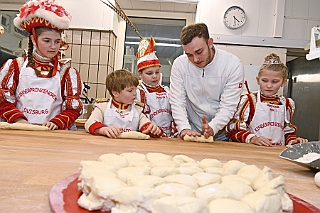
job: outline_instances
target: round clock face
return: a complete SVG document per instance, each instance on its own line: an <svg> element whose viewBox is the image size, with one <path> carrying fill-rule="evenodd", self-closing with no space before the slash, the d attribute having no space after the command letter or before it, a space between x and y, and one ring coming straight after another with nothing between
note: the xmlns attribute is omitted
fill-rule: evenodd
<svg viewBox="0 0 320 213"><path fill-rule="evenodd" d="M236 29L244 25L244 24L246 20L246 16L244 11L241 7L235 6L231 6L233 7L228 8L225 13L223 19L225 26L231 29Z"/></svg>

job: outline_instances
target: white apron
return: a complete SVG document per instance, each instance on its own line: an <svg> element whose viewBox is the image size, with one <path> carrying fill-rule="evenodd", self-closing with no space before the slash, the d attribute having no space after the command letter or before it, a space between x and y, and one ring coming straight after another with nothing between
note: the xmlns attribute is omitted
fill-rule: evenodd
<svg viewBox="0 0 320 213"><path fill-rule="evenodd" d="M252 133L259 137L262 136L272 139L272 144L281 146L285 145L284 128L285 118L286 110L285 112L286 106L284 105L277 105L266 103L261 102L260 91L258 91L257 98L255 113L250 124L250 129Z"/></svg>
<svg viewBox="0 0 320 213"><path fill-rule="evenodd" d="M169 102L169 91L167 91L166 87L164 87L165 91L166 92L157 92L149 93L146 87L142 84L140 86L142 87L146 94L146 102L148 106L150 109L150 113L146 114L150 121L157 125L160 128L164 131L169 138L171 136L172 124L173 119L171 113L171 108Z"/></svg>
<svg viewBox="0 0 320 213"><path fill-rule="evenodd" d="M17 87L16 93L17 103L17 107L27 118L29 123L36 124L41 124L52 119L61 112L62 102L60 80L60 75L57 71L56 75L50 78L41 78L37 77L33 68L27 67L27 59L21 68L19 78L19 83Z"/></svg>
<svg viewBox="0 0 320 213"><path fill-rule="evenodd" d="M134 104L131 105L131 111L127 111L123 113L118 109L114 108L111 108L112 100L113 99L110 99L106 110L104 114L104 119L103 123L107 126L116 126L122 128L123 128L123 132L132 131L138 131L139 129L139 115L136 109Z"/></svg>

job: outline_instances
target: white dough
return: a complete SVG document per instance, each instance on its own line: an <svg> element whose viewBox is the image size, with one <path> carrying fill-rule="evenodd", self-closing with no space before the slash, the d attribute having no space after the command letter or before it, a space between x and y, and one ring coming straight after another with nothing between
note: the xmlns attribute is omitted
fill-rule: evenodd
<svg viewBox="0 0 320 213"><path fill-rule="evenodd" d="M126 158L122 156L110 153L108 154L104 154L99 157L98 160L99 161L106 163L109 165L113 166L118 169L122 168L127 167L129 163L128 162Z"/></svg>
<svg viewBox="0 0 320 213"><path fill-rule="evenodd" d="M131 139L146 140L150 138L150 136L140 132L134 131L131 131L127 132L123 132L116 138L125 139Z"/></svg>
<svg viewBox="0 0 320 213"><path fill-rule="evenodd" d="M178 167L179 165L179 163L175 161L169 160L164 160L166 161L155 162L151 165L154 167Z"/></svg>
<svg viewBox="0 0 320 213"><path fill-rule="evenodd" d="M140 175L138 176L131 176L127 178L127 182L128 186L137 186L142 187L155 188L155 187L164 183L164 179L160 177L151 175Z"/></svg>
<svg viewBox="0 0 320 213"><path fill-rule="evenodd" d="M172 156L161 153L148 153L146 154L147 160L151 163L156 163L164 161L171 161L172 157Z"/></svg>
<svg viewBox="0 0 320 213"><path fill-rule="evenodd" d="M199 187L197 182L194 177L193 177L190 175L178 174L174 174L176 175L171 175L164 177L165 182L170 183L179 183L190 187L194 189L197 189Z"/></svg>
<svg viewBox="0 0 320 213"><path fill-rule="evenodd" d="M233 198L237 200L239 200L241 199L248 194L254 192L252 188L248 185L240 181L236 180L224 180L220 183L229 189L233 194Z"/></svg>
<svg viewBox="0 0 320 213"><path fill-rule="evenodd" d="M129 164L137 162L141 162L142 161L146 162L148 161L146 155L144 154L134 152L130 153L123 153L119 155L125 157Z"/></svg>
<svg viewBox="0 0 320 213"><path fill-rule="evenodd" d="M250 185L251 181L248 179L242 176L236 175L230 174L232 175L226 175L221 177L221 181L232 180L240 181L241 182L247 185Z"/></svg>
<svg viewBox="0 0 320 213"><path fill-rule="evenodd" d="M182 163L193 163L197 162L193 159L185 155L175 155L172 159L172 160L181 164Z"/></svg>
<svg viewBox="0 0 320 213"><path fill-rule="evenodd" d="M231 199L223 198L218 198L220 199L216 199L210 202L208 206L209 210L209 213L255 213L249 205L243 202Z"/></svg>
<svg viewBox="0 0 320 213"><path fill-rule="evenodd" d="M205 138L204 135L198 136L193 136L185 135L183 138L183 140L187 141L196 142L214 142L213 136L209 136L208 138Z"/></svg>
<svg viewBox="0 0 320 213"><path fill-rule="evenodd" d="M260 174L261 170L257 166L253 165L245 165L244 167L240 168L238 172L237 171L237 175L243 176L244 177L250 180L251 182L256 179L259 174Z"/></svg>
<svg viewBox="0 0 320 213"><path fill-rule="evenodd" d="M127 182L127 178L130 177L142 175L149 175L150 171L150 167L125 167L120 169L115 173L117 173L117 177L121 180L126 183Z"/></svg>
<svg viewBox="0 0 320 213"><path fill-rule="evenodd" d="M237 160L231 160L227 162L223 165L223 169L227 172L225 173L232 174L237 174L237 173L240 169L246 165L246 164Z"/></svg>
<svg viewBox="0 0 320 213"><path fill-rule="evenodd" d="M210 159L206 158L202 160L199 163L200 167L204 168L209 167L217 167L222 168L223 166L222 162L216 159Z"/></svg>
<svg viewBox="0 0 320 213"><path fill-rule="evenodd" d="M154 190L160 197L169 196L177 196L181 197L188 196L194 196L194 190L190 187L182 184L176 183L165 183L156 187Z"/></svg>
<svg viewBox="0 0 320 213"><path fill-rule="evenodd" d="M203 172L203 170L201 168L197 167L179 167L177 168L179 173L181 174L192 175L196 173Z"/></svg>
<svg viewBox="0 0 320 213"><path fill-rule="evenodd" d="M216 183L215 184L211 184L201 187L200 186L197 190L196 188L195 194L196 198L206 201L206 203L208 203L215 199L220 198L231 198L233 197L233 193L226 187L220 184Z"/></svg>
<svg viewBox="0 0 320 213"><path fill-rule="evenodd" d="M171 196L167 196L156 200L154 202L152 205L152 213L206 213L206 203L203 201L194 197L181 197Z"/></svg>
<svg viewBox="0 0 320 213"><path fill-rule="evenodd" d="M317 172L314 177L314 181L317 186L320 187L320 172Z"/></svg>
<svg viewBox="0 0 320 213"><path fill-rule="evenodd" d="M216 183L220 183L221 181L221 176L217 174L213 174L202 172L198 173L197 173L193 175L192 175L196 180L199 186L200 187L210 184Z"/></svg>
<svg viewBox="0 0 320 213"><path fill-rule="evenodd" d="M169 175L175 174L179 174L179 172L176 167L172 167L168 166L170 167L155 167L151 168L150 173L150 175L153 175L161 177L165 177Z"/></svg>
<svg viewBox="0 0 320 213"><path fill-rule="evenodd" d="M0 129L10 129L10 124L6 122L0 122Z"/></svg>
<svg viewBox="0 0 320 213"><path fill-rule="evenodd" d="M4 129L21 130L38 131L44 131L49 130L49 128L45 126L37 125L22 123L14 123L0 122L0 129Z"/></svg>
<svg viewBox="0 0 320 213"><path fill-rule="evenodd" d="M273 179L273 175L272 171L269 167L265 166L260 172L258 176L256 178L251 184L252 188L255 190L259 189L260 188L268 182L272 180Z"/></svg>
<svg viewBox="0 0 320 213"><path fill-rule="evenodd" d="M216 167L207 167L203 169L206 173L217 174L221 175L222 176L227 175L226 171L222 168Z"/></svg>

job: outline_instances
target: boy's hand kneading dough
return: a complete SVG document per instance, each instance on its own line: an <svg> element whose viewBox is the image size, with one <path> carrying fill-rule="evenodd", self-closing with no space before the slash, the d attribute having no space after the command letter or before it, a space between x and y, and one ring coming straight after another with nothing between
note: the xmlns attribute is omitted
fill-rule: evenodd
<svg viewBox="0 0 320 213"><path fill-rule="evenodd" d="M204 137L204 135L198 136L193 136L185 135L183 138L183 140L187 141L196 142L214 142L213 136L211 136L207 138Z"/></svg>

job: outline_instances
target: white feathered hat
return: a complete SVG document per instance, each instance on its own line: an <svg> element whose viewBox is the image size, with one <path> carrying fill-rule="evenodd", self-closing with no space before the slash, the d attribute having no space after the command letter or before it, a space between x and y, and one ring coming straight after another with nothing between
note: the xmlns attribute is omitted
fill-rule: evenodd
<svg viewBox="0 0 320 213"><path fill-rule="evenodd" d="M55 0L30 0L23 5L20 9L20 12L14 20L14 25L18 28L27 32L31 32L32 28L39 27L45 27L60 30L68 29L72 18L69 12L68 12L61 6L56 3Z"/></svg>

